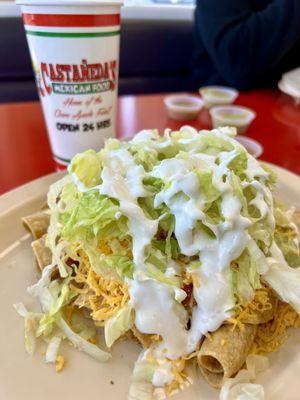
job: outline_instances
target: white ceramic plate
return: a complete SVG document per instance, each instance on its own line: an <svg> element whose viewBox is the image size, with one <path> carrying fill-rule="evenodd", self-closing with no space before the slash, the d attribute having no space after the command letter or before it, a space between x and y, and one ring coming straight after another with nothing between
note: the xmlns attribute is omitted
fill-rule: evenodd
<svg viewBox="0 0 300 400"><path fill-rule="evenodd" d="M43 349L39 349L33 357L29 357L24 350L23 322L11 305L22 300L30 309L37 309L37 305L26 293L26 287L36 281L37 275L30 246L31 239L21 224L20 218L25 215L38 209L44 202L49 185L60 176L53 174L21 187L0 197L0 355L0 400L75 400L90 399L121 400L126 399L134 362L141 350L134 342L126 341L118 343L113 350L113 357L107 364L100 364L68 345L62 347L62 353L66 359L66 367L60 374L55 373L52 364L44 364ZM271 368L260 376L258 381L264 384L268 400L300 400L300 331L293 331L291 337L278 354L270 356ZM273 166L279 177L278 192L282 200L300 207L300 178L286 170ZM200 376L191 387L172 398L180 400L218 400L218 391L209 387Z"/></svg>

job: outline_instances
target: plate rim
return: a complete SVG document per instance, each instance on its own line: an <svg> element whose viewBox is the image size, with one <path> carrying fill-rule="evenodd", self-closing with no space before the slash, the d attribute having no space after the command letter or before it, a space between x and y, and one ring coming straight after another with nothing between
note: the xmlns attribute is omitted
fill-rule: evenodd
<svg viewBox="0 0 300 400"><path fill-rule="evenodd" d="M14 188L0 195L0 217L11 209L27 201L32 197L34 197L41 192L41 186L48 186L54 182L56 176L59 180L59 177L64 175L65 171L61 172L56 171L42 176ZM19 201L23 193L27 197L23 201Z"/></svg>

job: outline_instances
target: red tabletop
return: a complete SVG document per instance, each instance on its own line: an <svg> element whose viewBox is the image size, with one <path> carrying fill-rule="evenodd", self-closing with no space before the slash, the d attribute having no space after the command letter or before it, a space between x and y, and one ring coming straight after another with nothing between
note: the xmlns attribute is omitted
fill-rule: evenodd
<svg viewBox="0 0 300 400"><path fill-rule="evenodd" d="M29 103L13 103L0 105L0 194L26 182L54 171L55 167L52 158L41 107L37 101ZM257 116L247 132L247 135L259 141L264 146L264 152L261 158L300 174L300 108L295 105L291 99L275 90L264 90L240 94L236 103L252 108L257 112ZM161 131L166 128L177 129L184 124L168 118L163 102L164 95L143 95L139 96L124 96L119 98L118 137L125 137L132 136L141 129L156 128ZM203 109L197 120L192 121L188 124L198 129L211 128L211 122L207 110Z"/></svg>

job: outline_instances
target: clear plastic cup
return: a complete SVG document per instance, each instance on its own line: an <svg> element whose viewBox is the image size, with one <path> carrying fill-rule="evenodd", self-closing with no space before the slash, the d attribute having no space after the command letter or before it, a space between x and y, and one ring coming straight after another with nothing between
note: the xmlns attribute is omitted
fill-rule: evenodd
<svg viewBox="0 0 300 400"><path fill-rule="evenodd" d="M231 104L235 101L238 96L239 92L236 89L228 87L222 86L208 86L204 87L200 87L199 92L202 97L203 98L205 107L210 108L214 106L223 105L227 105Z"/></svg>
<svg viewBox="0 0 300 400"><path fill-rule="evenodd" d="M75 154L90 148L99 150L107 138L116 136L116 116L119 60L120 14L121 0L102 1L98 0L17 0L17 4L21 5L22 15L38 90L47 126L54 159L59 170L66 167Z"/></svg>
<svg viewBox="0 0 300 400"><path fill-rule="evenodd" d="M235 137L238 142L243 145L250 154L255 158L259 158L263 153L264 149L262 145L260 143L253 139L245 136L241 136L239 135Z"/></svg>
<svg viewBox="0 0 300 400"><path fill-rule="evenodd" d="M210 109L210 116L211 114L213 128L217 128L227 126L231 126L236 128L238 133L241 134L245 133L253 120L255 119L256 113L252 110L246 107L231 105L227 106L216 106Z"/></svg>
<svg viewBox="0 0 300 400"><path fill-rule="evenodd" d="M200 97L193 96L186 94L181 94L177 95L172 95L164 97L164 102L168 112L169 117L176 120L181 121L185 121L195 119L198 115L203 106L203 101Z"/></svg>

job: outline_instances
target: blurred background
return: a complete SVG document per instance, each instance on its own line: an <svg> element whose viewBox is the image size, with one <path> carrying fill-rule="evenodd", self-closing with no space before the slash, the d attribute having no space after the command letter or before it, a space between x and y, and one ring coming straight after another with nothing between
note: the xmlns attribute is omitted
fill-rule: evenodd
<svg viewBox="0 0 300 400"><path fill-rule="evenodd" d="M240 90L246 90L277 86L282 74L300 66L300 0L126 0L121 13L121 37L119 95L195 91L202 85L220 84L232 86ZM13 1L0 1L0 102L37 100L37 96L29 54L19 8ZM300 96L297 86L297 98ZM299 75L296 80L300 81Z"/></svg>
<svg viewBox="0 0 300 400"><path fill-rule="evenodd" d="M125 0L125 6L122 11L122 22L119 95L179 91L190 90L190 78L193 50L193 35L194 5L192 0ZM24 30L19 8L13 1L6 1L0 0L0 102L29 101L38 99Z"/></svg>

